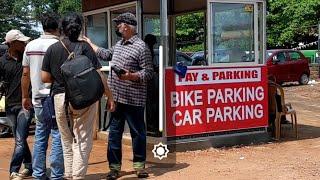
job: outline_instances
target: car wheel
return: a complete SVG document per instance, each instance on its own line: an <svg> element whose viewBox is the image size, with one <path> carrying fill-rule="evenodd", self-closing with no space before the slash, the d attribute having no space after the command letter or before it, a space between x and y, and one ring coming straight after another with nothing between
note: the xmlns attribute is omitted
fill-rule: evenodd
<svg viewBox="0 0 320 180"><path fill-rule="evenodd" d="M205 60L202 61L201 60L199 64L202 66L206 66L207 64Z"/></svg>
<svg viewBox="0 0 320 180"><path fill-rule="evenodd" d="M299 84L304 85L308 84L309 80L309 76L306 74L302 74L299 81Z"/></svg>

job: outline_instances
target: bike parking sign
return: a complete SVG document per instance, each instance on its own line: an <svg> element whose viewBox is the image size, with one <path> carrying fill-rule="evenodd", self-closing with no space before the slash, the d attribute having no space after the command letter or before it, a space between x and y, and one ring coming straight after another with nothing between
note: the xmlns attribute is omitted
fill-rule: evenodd
<svg viewBox="0 0 320 180"><path fill-rule="evenodd" d="M256 67L219 68L206 67L202 68L195 68L189 69L184 78L180 77L170 69L166 69L166 116L167 136L179 136L215 132L236 130L252 128L265 127L268 125L268 109L267 76L267 70L265 66L260 66Z"/></svg>

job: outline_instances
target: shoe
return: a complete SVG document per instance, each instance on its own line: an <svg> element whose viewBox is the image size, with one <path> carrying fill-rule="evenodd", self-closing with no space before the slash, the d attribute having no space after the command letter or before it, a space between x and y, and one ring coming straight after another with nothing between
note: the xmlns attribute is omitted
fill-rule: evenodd
<svg viewBox="0 0 320 180"><path fill-rule="evenodd" d="M111 170L108 174L106 179L109 180L115 180L119 178L119 171L115 170Z"/></svg>
<svg viewBox="0 0 320 180"><path fill-rule="evenodd" d="M24 169L20 172L20 176L23 177L27 177L32 176L32 171L28 169Z"/></svg>
<svg viewBox="0 0 320 180"><path fill-rule="evenodd" d="M137 177L140 178L147 178L149 176L147 171L146 171L143 169L139 170L137 170L136 173Z"/></svg>
<svg viewBox="0 0 320 180"><path fill-rule="evenodd" d="M21 180L24 178L20 177L20 174L16 172L12 172L9 179L12 180Z"/></svg>

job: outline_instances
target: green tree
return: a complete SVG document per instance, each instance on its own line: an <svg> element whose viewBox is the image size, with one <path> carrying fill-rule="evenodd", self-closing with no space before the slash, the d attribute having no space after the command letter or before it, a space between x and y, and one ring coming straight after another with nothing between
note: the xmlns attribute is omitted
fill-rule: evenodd
<svg viewBox="0 0 320 180"><path fill-rule="evenodd" d="M0 42L4 41L5 33L11 29L18 29L22 31L25 35L29 36L34 37L39 35L39 33L33 30L32 29L33 25L35 25L35 23L30 16L30 6L23 1L19 0L0 0L0 4L1 8L0 13Z"/></svg>
<svg viewBox="0 0 320 180"><path fill-rule="evenodd" d="M0 7L1 5L0 14L0 38L1 42L4 41L5 33L11 29L17 29L21 30L24 34L33 38L38 37L40 33L36 31L35 27L37 26L40 21L40 18L43 13L50 12L56 12L61 15L63 15L70 11L77 12L81 12L82 5L80 0L0 0Z"/></svg>
<svg viewBox="0 0 320 180"><path fill-rule="evenodd" d="M199 51L204 49L204 44L205 38L204 40L205 34L205 13L203 12L197 12L199 13L194 13L182 15L177 17L176 22L176 37L177 47L178 49L182 49L182 51Z"/></svg>
<svg viewBox="0 0 320 180"><path fill-rule="evenodd" d="M290 48L297 47L300 42L305 43L309 43L317 40L317 25L320 21L320 0L268 0L267 3L267 38L268 48Z"/></svg>
<svg viewBox="0 0 320 180"><path fill-rule="evenodd" d="M24 1L29 1L32 8L32 17L33 17L38 20L44 12L56 12L61 15L63 15L67 13L68 12L81 12L82 7L81 0L26 0Z"/></svg>

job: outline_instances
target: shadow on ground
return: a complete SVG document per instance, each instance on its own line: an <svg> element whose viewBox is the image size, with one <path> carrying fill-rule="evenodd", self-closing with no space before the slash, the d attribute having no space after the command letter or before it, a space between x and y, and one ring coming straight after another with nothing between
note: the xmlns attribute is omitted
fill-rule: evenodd
<svg viewBox="0 0 320 180"><path fill-rule="evenodd" d="M153 177L157 177L169 172L172 172L177 171L181 169L187 168L189 165L190 164L182 163L160 163L152 162L148 161L146 170L152 178ZM120 175L120 179L124 180L138 179L135 175L135 171L121 171ZM91 180L95 180L106 179L108 173L99 173L95 174L91 174L86 176L86 179Z"/></svg>
<svg viewBox="0 0 320 180"><path fill-rule="evenodd" d="M98 174L94 174L86 175L85 179L92 180L97 180L106 179L107 173L96 173Z"/></svg>
<svg viewBox="0 0 320 180"><path fill-rule="evenodd" d="M313 126L301 124L298 124L298 139L295 138L294 128L292 128L291 124L286 124L281 126L281 135L280 142L287 141L291 141L302 140L319 138L320 136L320 127Z"/></svg>
<svg viewBox="0 0 320 180"><path fill-rule="evenodd" d="M148 166L147 171L155 176L155 177L160 176L164 174L169 172L176 171L186 168L191 165L184 163L163 163L151 162L147 162Z"/></svg>

